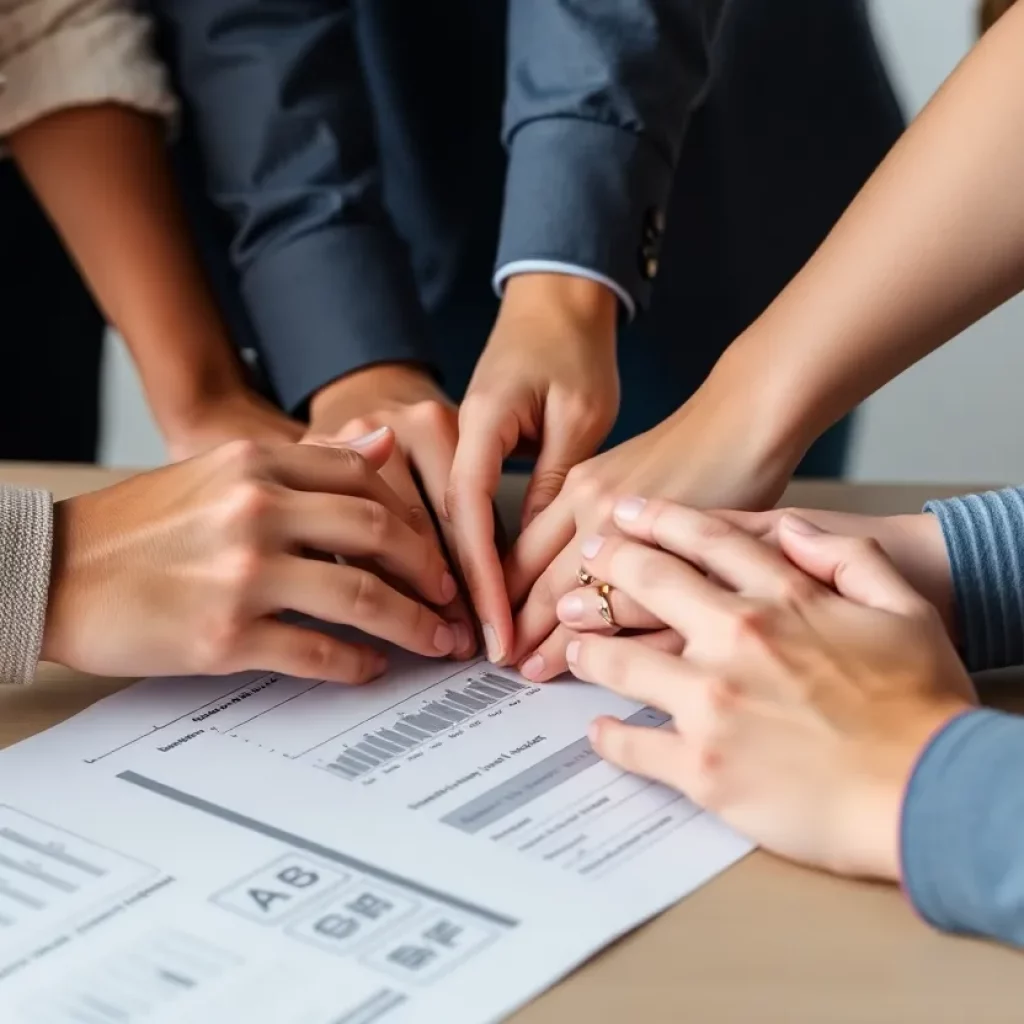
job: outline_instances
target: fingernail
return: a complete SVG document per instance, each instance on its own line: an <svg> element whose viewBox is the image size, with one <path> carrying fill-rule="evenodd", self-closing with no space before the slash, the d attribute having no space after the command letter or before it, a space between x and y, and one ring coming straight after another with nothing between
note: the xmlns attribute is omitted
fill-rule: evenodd
<svg viewBox="0 0 1024 1024"><path fill-rule="evenodd" d="M387 426L383 426L371 432L351 440L343 442L347 447L354 448L361 448L368 447L383 436L389 429Z"/></svg>
<svg viewBox="0 0 1024 1024"><path fill-rule="evenodd" d="M482 632L485 644L488 660L493 663L497 663L501 660L503 652L496 632L493 626L485 623L482 627Z"/></svg>
<svg viewBox="0 0 1024 1024"><path fill-rule="evenodd" d="M783 516L782 523L789 529L798 534L808 536L819 535L825 532L814 524L803 518L797 515L789 513Z"/></svg>
<svg viewBox="0 0 1024 1024"><path fill-rule="evenodd" d="M386 656L378 652L375 652L370 667L370 678L376 678L383 674L388 669L388 664Z"/></svg>
<svg viewBox="0 0 1024 1024"><path fill-rule="evenodd" d="M543 674L545 665L544 659L539 653L535 653L522 664L519 670L522 675L531 680L536 681Z"/></svg>
<svg viewBox="0 0 1024 1024"><path fill-rule="evenodd" d="M557 613L560 620L569 624L573 624L582 620L584 612L584 602L582 598L576 595L566 595L560 599L557 605Z"/></svg>
<svg viewBox="0 0 1024 1024"><path fill-rule="evenodd" d="M434 647L442 654L446 654L451 652L455 647L455 635L453 629L447 625L439 625L436 630L434 636Z"/></svg>
<svg viewBox="0 0 1024 1024"><path fill-rule="evenodd" d="M614 517L618 520L625 522L632 522L638 519L641 515L647 503L646 499L638 497L632 497L623 499L616 503L613 512Z"/></svg>
<svg viewBox="0 0 1024 1024"><path fill-rule="evenodd" d="M577 662L580 646L580 640L573 640L566 646L566 656L567 662L571 665Z"/></svg>
<svg viewBox="0 0 1024 1024"><path fill-rule="evenodd" d="M472 644L472 640L470 631L466 624L461 622L457 622L451 624L455 639L454 648L455 651L463 652L468 651Z"/></svg>
<svg viewBox="0 0 1024 1024"><path fill-rule="evenodd" d="M588 738L592 747L596 747L599 743L600 739L601 725L599 720L595 720L589 727L587 732Z"/></svg>
<svg viewBox="0 0 1024 1024"><path fill-rule="evenodd" d="M442 600L446 604L450 603L456 596L458 592L458 587L456 581L450 572L446 572L442 578L441 587Z"/></svg>
<svg viewBox="0 0 1024 1024"><path fill-rule="evenodd" d="M605 538L600 536L595 536L585 539L581 546L581 551L583 556L588 559L594 558L600 551L604 543Z"/></svg>

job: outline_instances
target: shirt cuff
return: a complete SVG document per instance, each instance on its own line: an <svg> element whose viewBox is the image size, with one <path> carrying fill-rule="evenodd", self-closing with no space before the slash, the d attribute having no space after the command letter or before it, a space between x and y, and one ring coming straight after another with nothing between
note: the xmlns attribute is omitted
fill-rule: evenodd
<svg viewBox="0 0 1024 1024"><path fill-rule="evenodd" d="M635 303L630 295L621 285L602 273L577 265L554 260L534 259L522 259L507 264L499 268L493 279L493 287L500 299L503 293L505 283L511 277L521 274L535 273L558 274L583 278L605 286L617 296L625 312L628 322L633 320L636 310Z"/></svg>
<svg viewBox="0 0 1024 1024"><path fill-rule="evenodd" d="M391 232L373 224L342 226L305 234L277 247L267 249L243 271L243 294L257 330L260 352L277 397L286 409L301 416L309 399L322 388L346 374L374 364L400 362L419 363L436 372L429 351L425 317L403 243Z"/></svg>
<svg viewBox="0 0 1024 1024"><path fill-rule="evenodd" d="M48 492L14 487L0 487L0 684L29 684L33 679L42 643L49 589L53 531L52 497Z"/></svg>
<svg viewBox="0 0 1024 1024"><path fill-rule="evenodd" d="M901 827L901 857L904 889L917 911L933 926L948 931L988 936L1020 945L1024 942L1024 786L1024 718L988 709L977 709L956 716L935 734L921 755L911 777L904 799Z"/></svg>
<svg viewBox="0 0 1024 1024"><path fill-rule="evenodd" d="M510 139L503 212L496 266L501 274L511 265L537 262L583 268L619 286L628 296L636 309L643 309L649 301L658 269L666 221L666 207L673 180L673 166L647 138L616 126L571 117L540 118L519 127Z"/></svg>

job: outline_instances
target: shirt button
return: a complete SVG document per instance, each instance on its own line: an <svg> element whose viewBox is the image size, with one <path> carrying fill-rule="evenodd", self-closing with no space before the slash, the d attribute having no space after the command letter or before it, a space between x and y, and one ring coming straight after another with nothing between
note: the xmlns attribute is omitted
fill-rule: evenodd
<svg viewBox="0 0 1024 1024"><path fill-rule="evenodd" d="M657 275L659 268L659 263L658 259L652 256L645 259L643 263L643 275L648 280L653 280Z"/></svg>

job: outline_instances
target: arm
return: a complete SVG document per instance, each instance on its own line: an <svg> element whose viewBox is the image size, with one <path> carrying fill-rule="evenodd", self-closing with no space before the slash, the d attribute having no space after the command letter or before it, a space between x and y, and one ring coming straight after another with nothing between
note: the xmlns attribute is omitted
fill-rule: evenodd
<svg viewBox="0 0 1024 1024"><path fill-rule="evenodd" d="M165 157L162 120L176 110L161 68L148 49L148 23L116 0L92 0L86 3L58 2L23 4L18 14L28 24L18 49L0 52L0 67L10 84L0 95L0 128L20 169L76 259L109 319L118 327L133 352L153 412L172 448L194 427L202 409L241 395L266 423L284 419L250 394L188 239Z"/></svg>
<svg viewBox="0 0 1024 1024"><path fill-rule="evenodd" d="M992 937L1019 946L1024 946L1024 788L1024 718L990 710L974 710L957 717L934 736L919 759L904 796L901 830L901 857L904 888L916 908L929 923L946 930Z"/></svg>
<svg viewBox="0 0 1024 1024"><path fill-rule="evenodd" d="M714 0L603 0L585 5L556 0L511 0L509 11L507 90L504 131L509 163L495 283L499 289L510 276L523 272L572 273L610 287L629 314L648 301L657 263L665 212L690 113L703 88L708 72L708 41L722 4Z"/></svg>
<svg viewBox="0 0 1024 1024"><path fill-rule="evenodd" d="M739 422L760 424L756 445L763 462L792 467L819 434L876 389L1024 287L1024 137L1017 128L1024 117L1024 8L1017 4L979 42L892 151L809 263L754 325L725 354L703 389L706 399L724 399L723 409L744 407Z"/></svg>
<svg viewBox="0 0 1024 1024"><path fill-rule="evenodd" d="M957 632L966 666L972 671L1024 665L1024 488L1011 488L1000 491L929 502L925 511L935 514L940 524L950 564L954 591Z"/></svg>
<svg viewBox="0 0 1024 1024"><path fill-rule="evenodd" d="M49 584L53 527L53 510L50 496L47 492L0 486L0 684L27 684L32 681L43 638Z"/></svg>
<svg viewBox="0 0 1024 1024"><path fill-rule="evenodd" d="M287 409L299 409L316 392L340 376L373 363L427 361L421 311L407 252L384 211L372 120L356 48L351 1L321 0L299 5L285 0L258 3L253 0L157 0L202 147L212 199L227 212L234 226L232 258L240 274L243 293L261 340L268 371Z"/></svg>

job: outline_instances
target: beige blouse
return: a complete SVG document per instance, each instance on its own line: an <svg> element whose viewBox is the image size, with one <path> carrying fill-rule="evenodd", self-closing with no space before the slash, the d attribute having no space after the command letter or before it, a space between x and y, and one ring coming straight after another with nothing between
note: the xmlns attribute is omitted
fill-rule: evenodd
<svg viewBox="0 0 1024 1024"><path fill-rule="evenodd" d="M138 12L128 0L0 0L0 138L52 112L67 107L114 102L162 117L172 117L176 106L163 68L151 50L152 21Z"/></svg>

